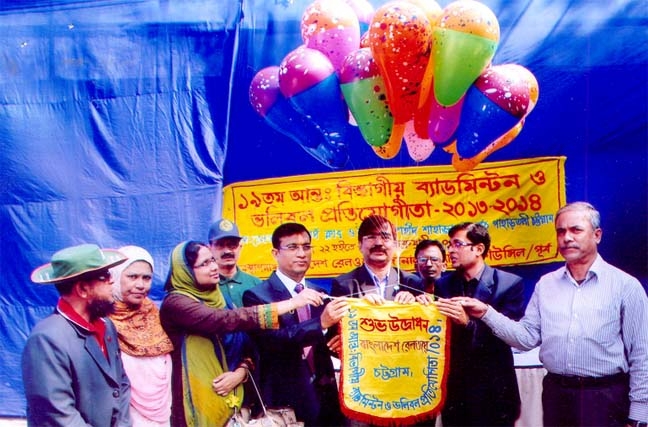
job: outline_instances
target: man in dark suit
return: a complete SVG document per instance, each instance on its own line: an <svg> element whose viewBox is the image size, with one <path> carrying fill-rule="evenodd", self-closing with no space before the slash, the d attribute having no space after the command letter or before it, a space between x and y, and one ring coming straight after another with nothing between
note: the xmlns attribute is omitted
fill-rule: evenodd
<svg viewBox="0 0 648 427"><path fill-rule="evenodd" d="M395 226L387 218L377 215L370 215L363 220L358 231L358 244L363 257L363 265L349 272L339 276L332 281L331 295L340 296L362 297L367 294L376 294L388 301L392 300L404 303L413 301L416 294L420 293L422 286L421 280L415 275L402 270L398 270L392 266L392 262L396 248L397 235Z"/></svg>
<svg viewBox="0 0 648 427"><path fill-rule="evenodd" d="M339 426L343 421L341 413L334 370L327 344L327 330L338 323L347 310L347 303L342 299L336 299L325 305L305 307L307 312L299 310L279 316L280 330L265 330L251 334L257 343L260 357L259 370L261 395L266 406L288 406L294 408L297 418L308 426ZM312 249L310 232L301 224L285 223L276 228L272 236L272 253L277 263L277 270L264 282L243 294L244 306L251 306L286 300L306 288L312 288L324 294L324 290L305 280L305 276L311 262Z"/></svg>
<svg viewBox="0 0 648 427"><path fill-rule="evenodd" d="M435 284L442 276L446 269L446 253L445 248L442 243L437 240L423 239L416 246L414 254L416 265L416 270L422 281L424 293L435 294Z"/></svg>
<svg viewBox="0 0 648 427"><path fill-rule="evenodd" d="M513 426L520 413L520 399L511 348L493 334L482 321L469 318L459 303L446 299L458 296L473 297L490 305L511 319L519 320L524 312L524 289L521 277L488 266L484 261L490 246L490 237L486 228L480 224L466 222L454 226L449 230L450 243L448 249L449 257L455 272L438 280L435 293L442 298L436 303L439 310L453 321L451 333L450 366L445 405L442 412L443 426Z"/></svg>

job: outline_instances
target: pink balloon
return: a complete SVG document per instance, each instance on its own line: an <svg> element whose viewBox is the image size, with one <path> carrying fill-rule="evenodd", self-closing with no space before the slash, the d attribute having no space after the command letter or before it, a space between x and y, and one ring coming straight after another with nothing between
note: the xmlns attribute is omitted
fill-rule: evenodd
<svg viewBox="0 0 648 427"><path fill-rule="evenodd" d="M276 104L278 99L282 96L279 91L279 84L278 80L279 66L270 66L261 70L255 75L250 84L249 93L249 99L252 106L259 115L265 118L270 110Z"/></svg>
<svg viewBox="0 0 648 427"><path fill-rule="evenodd" d="M280 77L280 89L284 96L288 98L303 92L316 84L329 78L335 71L331 63L325 55L316 50L301 46L286 55L280 65L279 75Z"/></svg>
<svg viewBox="0 0 648 427"><path fill-rule="evenodd" d="M249 89L249 99L252 106L270 127L290 138L302 147L305 151L323 164L333 169L341 168L348 162L348 152L346 144L331 137L325 132L309 117L297 111L281 92L279 86L279 66L271 66L260 70L251 81Z"/></svg>
<svg viewBox="0 0 648 427"><path fill-rule="evenodd" d="M421 162L427 159L431 155L434 150L435 146L434 142L429 139L421 138L418 136L414 128L414 122L411 120L405 124L405 128L404 137L409 155L415 162Z"/></svg>
<svg viewBox="0 0 648 427"><path fill-rule="evenodd" d="M279 74L279 85L281 92L295 109L306 117L317 126L331 144L342 146L346 147L346 140L348 125L348 109L342 94L338 77L331 63L326 56L317 50L304 47L300 47L289 53L281 62Z"/></svg>
<svg viewBox="0 0 648 427"><path fill-rule="evenodd" d="M515 117L522 118L526 116L534 108L537 101L537 81L531 72L525 68L517 64L504 64L490 67L475 81L474 86L478 89L491 101Z"/></svg>
<svg viewBox="0 0 648 427"><path fill-rule="evenodd" d="M346 3L350 5L353 10L358 18L361 26L365 25L368 26L372 18L374 13L374 9L372 5L366 0L345 0Z"/></svg>
<svg viewBox="0 0 648 427"><path fill-rule="evenodd" d="M302 17L301 26L301 33L305 46L319 51L326 55L332 64L335 70L339 70L347 54L359 48L360 42L360 27L358 18L352 7L342 0L317 0L307 7Z"/></svg>

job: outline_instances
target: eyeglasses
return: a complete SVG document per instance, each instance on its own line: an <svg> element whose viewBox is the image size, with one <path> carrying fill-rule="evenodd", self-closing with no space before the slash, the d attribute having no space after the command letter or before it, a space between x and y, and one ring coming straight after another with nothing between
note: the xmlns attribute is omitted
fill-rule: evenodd
<svg viewBox="0 0 648 427"><path fill-rule="evenodd" d="M200 264L193 266L194 269L203 268L210 266L211 264L215 264L217 262L215 258L213 257L211 257Z"/></svg>
<svg viewBox="0 0 648 427"><path fill-rule="evenodd" d="M376 242L375 241L379 238L380 238L385 242L389 242L393 240L394 238L391 233L383 232L382 232L378 234L372 234L366 235L362 237L363 241L370 243Z"/></svg>
<svg viewBox="0 0 648 427"><path fill-rule="evenodd" d="M452 248L459 249L463 247L469 246L473 246L475 245L474 243L464 242L460 240L452 240L447 246L448 249Z"/></svg>
<svg viewBox="0 0 648 427"><path fill-rule="evenodd" d="M103 271L97 273L89 278L89 280L94 281L107 282L111 280L112 276L110 272L108 271Z"/></svg>
<svg viewBox="0 0 648 427"><path fill-rule="evenodd" d="M300 248L304 251L303 252L307 253L312 251L313 247L311 244L301 244L303 245L295 244L288 244L290 245L283 246L279 246L279 249L291 253L297 253Z"/></svg>
<svg viewBox="0 0 648 427"><path fill-rule="evenodd" d="M436 264L440 263L443 261L439 258L435 257L429 257L421 256L417 258L417 262L421 264L426 264L429 262Z"/></svg>

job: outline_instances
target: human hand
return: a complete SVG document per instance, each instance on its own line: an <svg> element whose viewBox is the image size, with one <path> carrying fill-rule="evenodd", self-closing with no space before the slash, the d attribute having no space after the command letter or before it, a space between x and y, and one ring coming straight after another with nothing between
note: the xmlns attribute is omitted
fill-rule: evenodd
<svg viewBox="0 0 648 427"><path fill-rule="evenodd" d="M295 308L300 308L306 306L306 305L319 306L323 304L323 300L322 298L325 294L319 292L313 289L305 288L290 300L293 302Z"/></svg>
<svg viewBox="0 0 648 427"><path fill-rule="evenodd" d="M341 350L342 346L341 335L337 334L327 342L327 346L329 350L337 354L339 354Z"/></svg>
<svg viewBox="0 0 648 427"><path fill-rule="evenodd" d="M489 306L478 299L466 297L455 297L451 300L458 302L463 308L468 315L475 318L480 319L485 315L487 311Z"/></svg>
<svg viewBox="0 0 648 427"><path fill-rule="evenodd" d="M425 306L427 306L433 304L434 300L434 299L433 295L427 294L416 295L416 301Z"/></svg>
<svg viewBox="0 0 648 427"><path fill-rule="evenodd" d="M327 304L322 313L320 319L321 325L323 329L327 329L336 324L347 314L349 305L345 298L335 298Z"/></svg>
<svg viewBox="0 0 648 427"><path fill-rule="evenodd" d="M369 293L364 295L363 295L362 299L363 299L369 302L374 305L380 305L384 304L386 300L380 295L375 293Z"/></svg>
<svg viewBox="0 0 648 427"><path fill-rule="evenodd" d="M399 291L395 296L393 301L401 304L407 304L415 302L415 297L410 292L406 291Z"/></svg>
<svg viewBox="0 0 648 427"><path fill-rule="evenodd" d="M212 390L217 394L221 396L226 396L230 392L237 386L244 381L247 375L247 371L242 367L235 370L236 371L231 371L225 372L215 378L212 382Z"/></svg>
<svg viewBox="0 0 648 427"><path fill-rule="evenodd" d="M454 323L465 326L469 323L470 318L462 306L460 301L452 299L448 299L440 298L435 303L436 306L440 313L445 315Z"/></svg>

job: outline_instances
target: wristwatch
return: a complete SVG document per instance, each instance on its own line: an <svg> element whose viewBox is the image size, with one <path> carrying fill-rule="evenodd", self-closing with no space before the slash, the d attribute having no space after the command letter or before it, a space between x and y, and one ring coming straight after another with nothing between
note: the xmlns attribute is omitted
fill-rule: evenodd
<svg viewBox="0 0 648 427"><path fill-rule="evenodd" d="M628 419L626 423L632 427L648 427L648 422L644 421L639 421L631 419Z"/></svg>

